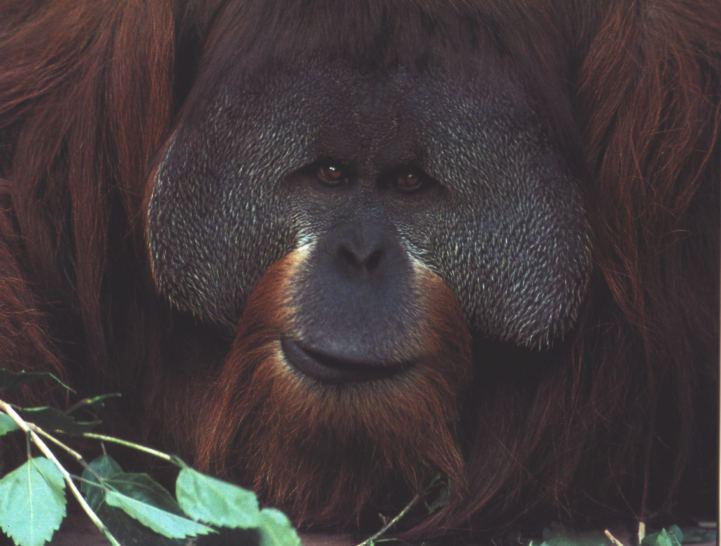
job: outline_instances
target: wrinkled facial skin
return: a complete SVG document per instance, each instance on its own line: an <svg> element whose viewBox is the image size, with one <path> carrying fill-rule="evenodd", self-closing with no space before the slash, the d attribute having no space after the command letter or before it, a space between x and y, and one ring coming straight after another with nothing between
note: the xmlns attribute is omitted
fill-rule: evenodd
<svg viewBox="0 0 721 546"><path fill-rule="evenodd" d="M356 359L373 352L367 360L403 360L407 355L403 339L413 336L415 285L412 279L420 264L439 276L453 292L473 334L537 350L554 344L572 327L586 291L591 268L589 230L579 189L520 87L509 80L485 77L481 66L476 77L444 75L400 69L392 72L361 74L346 66L307 66L292 68L273 66L273 70L218 85L215 96L197 107L176 130L156 171L148 212L147 234L154 277L160 291L173 305L202 319L234 327L251 292L269 266L301 246L308 252L291 294L297 336L315 345L332 341L333 349ZM338 273L346 247L365 260L377 247L383 249L384 262L378 280L359 284ZM336 187L318 179L318 165L342 165L345 180ZM423 178L418 191L401 192L394 182L409 171Z"/></svg>

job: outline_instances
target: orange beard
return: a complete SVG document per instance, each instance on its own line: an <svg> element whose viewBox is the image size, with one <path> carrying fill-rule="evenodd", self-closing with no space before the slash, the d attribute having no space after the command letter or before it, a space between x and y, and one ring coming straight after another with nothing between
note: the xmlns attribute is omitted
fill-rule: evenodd
<svg viewBox="0 0 721 546"><path fill-rule="evenodd" d="M437 276L418 266L415 280L425 316L419 318L419 354L429 355L398 376L372 382L331 385L319 384L285 363L279 340L293 331L293 309L288 303L294 274L302 259L297 250L270 268L248 300L235 342L214 384L208 389L195 435L196 463L199 467L238 480L255 490L263 502L284 509L298 526L357 526L365 510L396 509L438 475L447 477L456 493L463 489L463 462L456 437L460 392L470 379L470 336L453 294Z"/></svg>

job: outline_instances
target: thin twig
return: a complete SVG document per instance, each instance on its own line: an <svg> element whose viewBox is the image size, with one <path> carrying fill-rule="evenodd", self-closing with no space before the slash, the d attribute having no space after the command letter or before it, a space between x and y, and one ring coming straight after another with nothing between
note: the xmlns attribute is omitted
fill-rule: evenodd
<svg viewBox="0 0 721 546"><path fill-rule="evenodd" d="M638 528L638 534L637 532L639 546L640 546L646 535L646 525L644 521L639 521Z"/></svg>
<svg viewBox="0 0 721 546"><path fill-rule="evenodd" d="M0 409L10 417L21 430L23 430L40 451L54 464L63 477L70 491L88 517L98 529L113 546L121 546L121 545L101 520L95 511L90 506L77 488L71 476L68 472L58 460L50 449L40 436L33 428L38 428L37 426L32 427L14 410L10 404L0 399Z"/></svg>
<svg viewBox="0 0 721 546"><path fill-rule="evenodd" d="M607 529L603 531L605 535L614 546L624 546L624 544L619 540Z"/></svg>
<svg viewBox="0 0 721 546"><path fill-rule="evenodd" d="M83 468L85 470L92 474L99 482L104 483L103 477L85 460L81 454L33 423L27 423L30 429L42 436L62 449L74 458Z"/></svg>
<svg viewBox="0 0 721 546"><path fill-rule="evenodd" d="M108 394L99 395L85 398L77 402L68 408L64 413L70 414L82 407L92 405L105 400L112 398L117 398L121 397L121 393L106 393Z"/></svg>
<svg viewBox="0 0 721 546"><path fill-rule="evenodd" d="M28 427L33 431L56 445L65 451L84 467L88 467L86 462L80 453L65 444L61 441L33 423L27 423Z"/></svg>
<svg viewBox="0 0 721 546"><path fill-rule="evenodd" d="M120 445L146 453L178 466L184 466L184 463L176 456L138 444L119 438L97 433L87 432L82 434L83 437Z"/></svg>
<svg viewBox="0 0 721 546"><path fill-rule="evenodd" d="M420 500L421 496L420 494L416 494L406 506L395 516L391 519L377 532L357 545L355 546L369 546L384 534L407 514L414 505Z"/></svg>

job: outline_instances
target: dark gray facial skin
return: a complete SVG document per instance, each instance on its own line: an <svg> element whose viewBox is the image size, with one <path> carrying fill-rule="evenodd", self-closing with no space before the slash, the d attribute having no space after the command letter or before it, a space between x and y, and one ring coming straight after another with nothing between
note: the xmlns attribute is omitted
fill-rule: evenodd
<svg viewBox="0 0 721 546"><path fill-rule="evenodd" d="M579 189L520 87L509 79L485 78L482 66L473 77L406 70L362 74L344 65L310 65L291 68L278 66L237 83L219 86L213 99L197 107L175 133L159 166L149 208L147 233L155 281L161 293L177 307L207 321L235 326L251 290L271 264L305 243L312 253L294 291L294 302L311 331L328 331L328 313L345 333L367 330L369 339L380 339L389 332L404 336L403 316L414 314L412 286L406 281L411 261L420 262L443 279L455 293L474 333L528 348L546 348L561 338L573 325L586 292L591 269L589 229ZM402 252L385 275L396 279L384 297L352 298L320 271L321 250L344 228L352 239L367 229ZM342 165L349 178L339 186L326 186L315 177L319 160ZM393 181L410 170L424 178L423 188L412 192L398 191Z"/></svg>

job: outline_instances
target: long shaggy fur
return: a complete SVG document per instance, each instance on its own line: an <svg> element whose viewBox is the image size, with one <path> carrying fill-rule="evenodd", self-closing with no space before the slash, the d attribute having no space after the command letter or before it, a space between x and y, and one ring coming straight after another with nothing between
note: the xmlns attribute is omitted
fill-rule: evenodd
<svg viewBox="0 0 721 546"><path fill-rule="evenodd" d="M466 487L443 511L416 523L413 536L430 536L453 530L481 533L535 514L579 522L621 514L643 517L678 511L685 487L714 467L718 326L719 203L721 107L721 7L716 0L639 0L626 2L467 0L451 2L366 0L345 8L359 33L341 33L346 47L383 57L383 33L416 22L423 32L405 34L393 63L426 44L429 33L446 46L435 52L452 65L455 33L444 14L462 11L474 22L473 32L516 64L549 106L552 125L577 151L594 233L596 275L582 318L553 370L510 373L502 355L481 355L467 399L459 400L461 423L458 432L445 427L453 411L439 395L453 385L437 380L439 397L409 402L408 419L417 424L428 418L439 446L422 446L414 432L384 419L384 400L373 407L368 435L396 434L402 444L424 452L411 465L396 457L392 465L371 468L385 477L392 469L411 485L433 468L458 477ZM209 431L200 437L198 460L216 469L238 464L263 473L264 461L253 449L293 457L304 488L294 509L303 518L335 523L310 486L327 478L305 460L301 425L281 431L271 408L318 423L330 418L312 404L314 393L276 381L272 349L262 343L262 330L242 341L221 340L233 349L227 359L206 352L214 344L186 341L193 326L164 306L151 287L143 235L143 202L153 165L186 99L202 97L203 87L192 85L198 75L224 69L203 64L208 50L232 46L233 34L259 29L268 56L292 54L295 28L277 28L274 4L223 1L7 0L0 7L0 189L0 365L14 369L53 369L87 394L119 389L128 394L123 417L155 416L145 420L146 431L188 454L195 450L186 424L197 417L198 391L215 389L200 413ZM326 0L310 11L290 2L283 4L310 36L333 36L333 30L321 28L334 3ZM261 301L262 291L248 308L241 329L256 321L270 328L277 300ZM259 485L263 491L282 500L285 476L271 476ZM225 459L231 439L251 446L244 461ZM350 499L332 487L327 504L370 498L370 491L354 490ZM344 455L363 437L334 438ZM703 510L715 491L694 490ZM305 439L323 461L320 436ZM354 460L345 458L339 472L354 472ZM246 430L248 420L265 423L264 429ZM252 360L260 363L251 377L243 376ZM267 293L275 294L271 270ZM293 443L279 445L282 432ZM241 419L228 429L230 414ZM215 343L216 332L202 332Z"/></svg>
<svg viewBox="0 0 721 546"><path fill-rule="evenodd" d="M217 379L199 405L206 409L197 420L197 464L228 476L248 480L265 499L293 513L297 524L330 525L357 525L368 505L378 507L420 491L438 475L446 476L457 493L464 489L463 465L457 435L459 396L470 377L470 336L453 294L430 271L419 274L418 284L430 319L423 332L425 359L406 372L401 382L382 383L371 389L345 385L320 389L285 364L278 341L287 331L293 315L287 304L300 251L294 253L271 268L260 282L246 306L236 341Z"/></svg>

